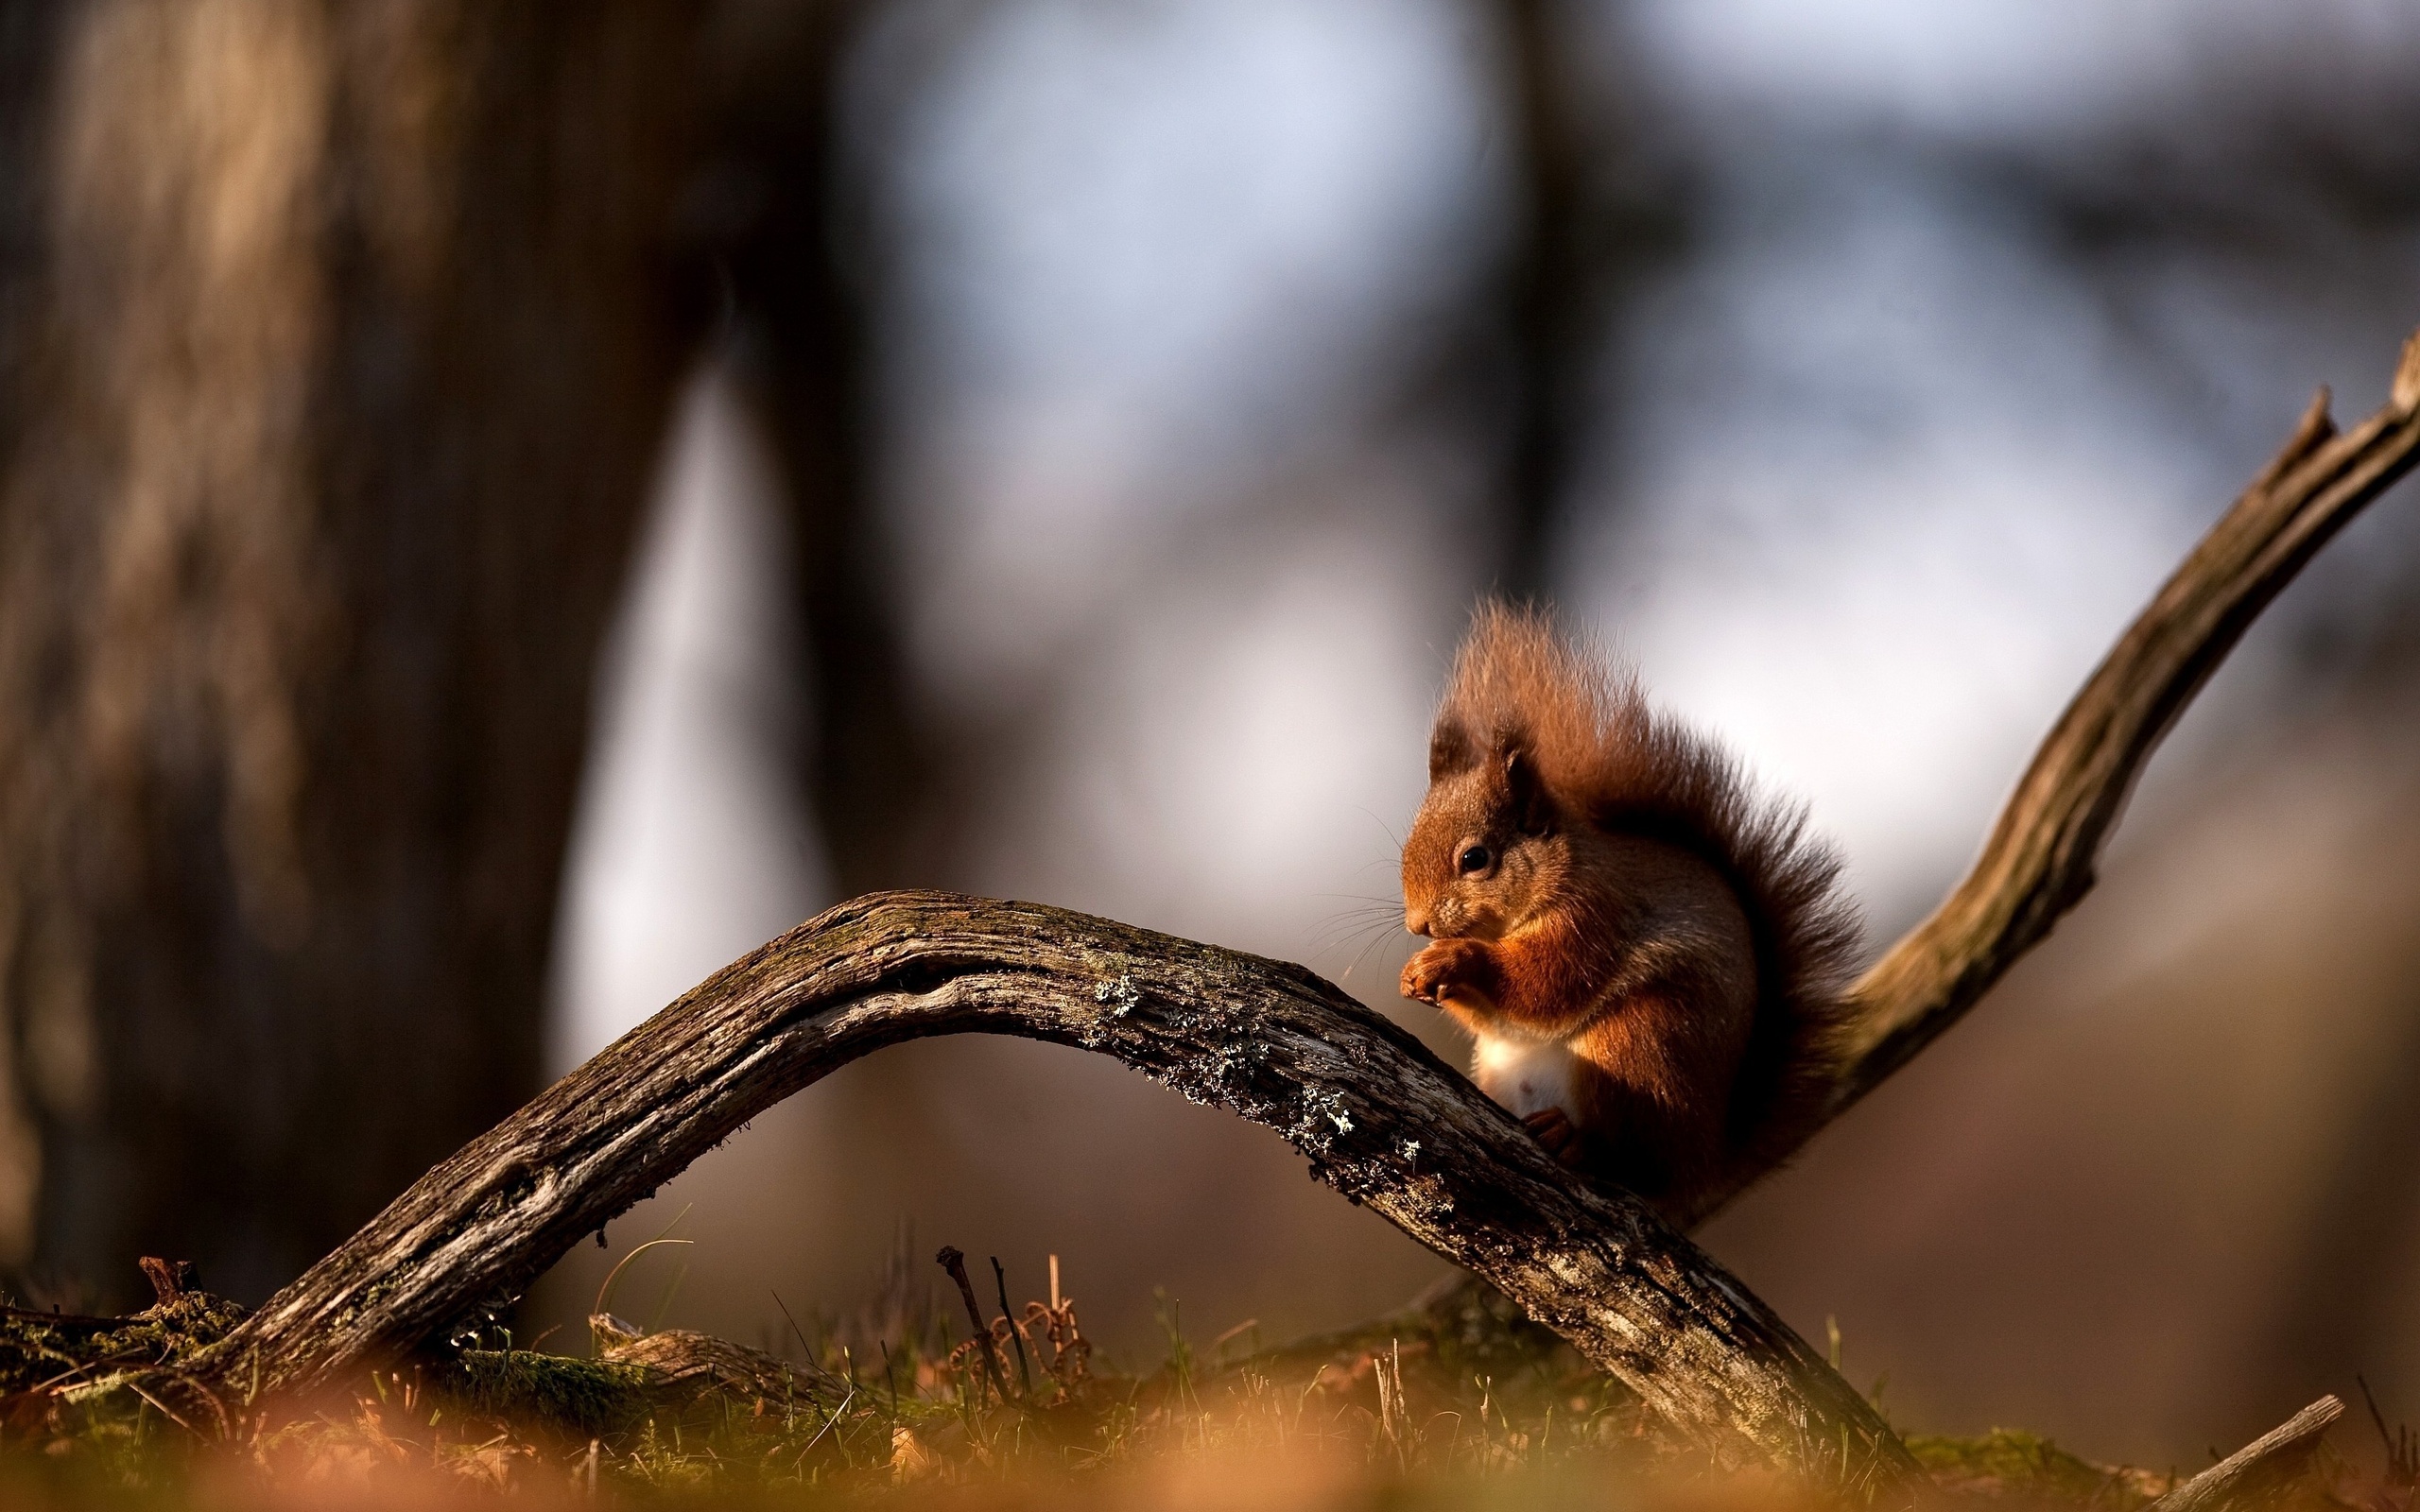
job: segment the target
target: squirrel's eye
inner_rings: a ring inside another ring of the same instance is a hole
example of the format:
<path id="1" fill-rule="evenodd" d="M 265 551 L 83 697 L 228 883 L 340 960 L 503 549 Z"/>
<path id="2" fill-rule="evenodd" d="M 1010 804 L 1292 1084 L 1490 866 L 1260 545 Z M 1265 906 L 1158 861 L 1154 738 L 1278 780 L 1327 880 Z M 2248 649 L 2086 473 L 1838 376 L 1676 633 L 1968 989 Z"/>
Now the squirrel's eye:
<path id="1" fill-rule="evenodd" d="M 1485 846 L 1472 845 L 1462 850 L 1458 860 L 1459 868 L 1464 874 L 1474 874 L 1486 869 L 1492 858 L 1491 853 Z"/>

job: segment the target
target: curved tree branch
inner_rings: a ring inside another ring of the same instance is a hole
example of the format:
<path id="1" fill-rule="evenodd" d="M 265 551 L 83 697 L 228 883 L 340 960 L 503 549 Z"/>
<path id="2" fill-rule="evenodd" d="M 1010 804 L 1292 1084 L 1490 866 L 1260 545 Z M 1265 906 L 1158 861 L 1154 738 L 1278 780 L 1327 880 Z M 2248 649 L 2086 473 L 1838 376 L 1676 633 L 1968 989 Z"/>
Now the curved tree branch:
<path id="1" fill-rule="evenodd" d="M 1571 1180 L 1518 1124 L 1406 1032 L 1303 969 L 1052 908 L 931 893 L 889 893 L 841 904 L 722 971 L 426 1176 L 363 1230 L 255 1313 L 208 1360 L 197 1383 L 238 1395 L 318 1387 L 425 1342 L 493 1297 L 518 1292 L 567 1249 L 654 1190 L 755 1115 L 853 1059 L 907 1040 L 960 1032 L 1004 1033 L 1105 1053 L 1199 1101 L 1271 1127 L 1310 1159 L 1314 1175 L 1495 1285 L 1701 1442 L 1747 1443 L 1767 1455 L 1843 1474 L 1894 1478 L 1910 1468 L 1903 1447 L 1869 1407 L 1762 1302 L 1628 1194 L 1596 1192 Z"/>

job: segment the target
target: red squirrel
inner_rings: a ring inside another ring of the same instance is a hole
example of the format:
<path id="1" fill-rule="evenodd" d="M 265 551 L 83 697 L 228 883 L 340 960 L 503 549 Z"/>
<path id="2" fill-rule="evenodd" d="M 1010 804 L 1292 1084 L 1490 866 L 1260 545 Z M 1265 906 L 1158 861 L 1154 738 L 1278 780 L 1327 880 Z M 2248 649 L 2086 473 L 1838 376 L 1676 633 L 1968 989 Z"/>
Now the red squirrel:
<path id="1" fill-rule="evenodd" d="M 1858 919 L 1839 889 L 1837 855 L 1806 835 L 1802 810 L 1761 799 L 1719 745 L 1649 708 L 1634 674 L 1598 650 L 1564 638 L 1543 613 L 1482 605 L 1456 661 L 1430 736 L 1428 790 L 1402 850 L 1406 927 L 1432 939 L 1403 970 L 1402 993 L 1443 1008 L 1475 1034 L 1473 1078 L 1567 1165 L 1680 1213 L 1746 1162 L 1777 1154 L 1816 1111 L 1832 1070 Z"/>

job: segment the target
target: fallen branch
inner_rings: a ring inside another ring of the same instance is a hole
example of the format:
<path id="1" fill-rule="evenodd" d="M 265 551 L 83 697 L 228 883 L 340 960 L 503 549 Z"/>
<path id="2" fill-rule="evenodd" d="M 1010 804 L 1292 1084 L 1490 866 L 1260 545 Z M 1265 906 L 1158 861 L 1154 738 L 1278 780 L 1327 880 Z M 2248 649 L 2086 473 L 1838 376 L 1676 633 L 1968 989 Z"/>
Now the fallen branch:
<path id="1" fill-rule="evenodd" d="M 781 1404 L 812 1404 L 819 1385 L 835 1400 L 845 1384 L 812 1366 L 797 1366 L 768 1353 L 694 1331 L 667 1330 L 646 1333 L 631 1332 L 615 1319 L 601 1315 L 589 1320 L 599 1344 L 598 1359 L 642 1368 L 651 1395 L 678 1402 L 697 1400 L 719 1393 L 743 1403 L 752 1400 Z"/>
<path id="2" fill-rule="evenodd" d="M 1052 908 L 930 893 L 877 894 L 830 910 L 717 974 L 424 1177 L 371 1224 L 245 1321 L 191 1383 L 235 1399 L 323 1387 L 418 1347 L 493 1297 L 516 1295 L 559 1257 L 760 1112 L 860 1056 L 911 1039 L 967 1031 L 1015 1035 L 1107 1054 L 1200 1101 L 1272 1128 L 1310 1159 L 1313 1175 L 1488 1280 L 1630 1387 L 1686 1436 L 1852 1478 L 1894 1479 L 1913 1469 L 1897 1439 L 1863 1400 L 1754 1295 L 1631 1197 L 1573 1183 L 1520 1125 L 1405 1031 L 1303 969 Z"/>
<path id="3" fill-rule="evenodd" d="M 2328 1394 L 2302 1409 L 2285 1423 L 2156 1500 L 2144 1512 L 2222 1512 L 2257 1507 L 2273 1501 L 2308 1472 L 2326 1429 L 2345 1411 L 2343 1402 Z"/>

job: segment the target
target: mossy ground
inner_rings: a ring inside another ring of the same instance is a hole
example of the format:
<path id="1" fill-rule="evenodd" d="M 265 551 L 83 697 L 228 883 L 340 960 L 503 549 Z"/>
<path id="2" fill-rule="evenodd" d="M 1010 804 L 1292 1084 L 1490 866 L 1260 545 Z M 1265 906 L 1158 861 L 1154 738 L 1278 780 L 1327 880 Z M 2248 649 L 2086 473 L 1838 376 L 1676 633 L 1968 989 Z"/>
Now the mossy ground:
<path id="1" fill-rule="evenodd" d="M 972 1341 L 952 1345 L 940 1313 L 928 1309 L 872 1349 L 843 1328 L 809 1324 L 773 1389 L 667 1384 L 664 1371 L 610 1357 L 628 1343 L 600 1332 L 598 1358 L 527 1351 L 495 1334 L 361 1380 L 311 1410 L 246 1420 L 226 1439 L 131 1386 L 133 1366 L 185 1359 L 225 1332 L 241 1311 L 196 1294 L 126 1320 L 74 1320 L 13 1312 L 0 1317 L 9 1446 L 0 1450 L 0 1505 L 446 1504 L 460 1500 L 607 1500 L 633 1504 L 1079 1506 L 1393 1508 L 1816 1506 L 1819 1501 L 1772 1476 L 1717 1466 L 1662 1440 L 1630 1396 L 1488 1290 L 1462 1286 L 1373 1326 L 1268 1350 L 1232 1339 L 1198 1348 L 1166 1313 L 1167 1356 L 1153 1371 L 1129 1376 L 1092 1372 L 1070 1306 L 1028 1305 L 1019 1332 L 993 1320 L 1004 1401 Z M 2091 1464 L 2035 1435 L 2000 1430 L 1976 1438 L 1910 1437 L 1945 1501 L 2135 1512 L 2168 1485 L 2163 1477 Z"/>
<path id="2" fill-rule="evenodd" d="M 200 1292 L 191 1292 L 128 1317 L 97 1318 L 11 1308 L 0 1310 L 0 1398 L 15 1398 L 33 1391 L 87 1385 L 121 1370 L 177 1362 L 217 1341 L 245 1315 L 240 1307 Z"/>

